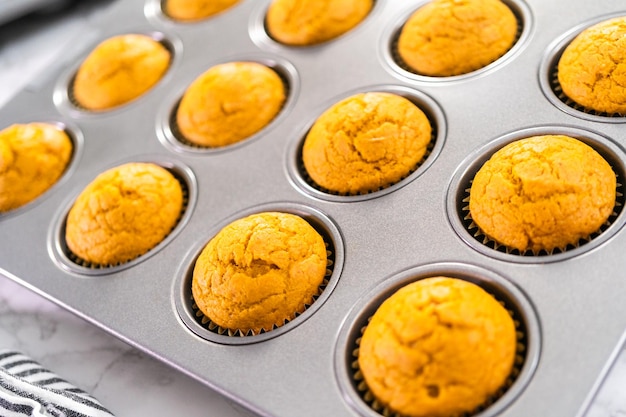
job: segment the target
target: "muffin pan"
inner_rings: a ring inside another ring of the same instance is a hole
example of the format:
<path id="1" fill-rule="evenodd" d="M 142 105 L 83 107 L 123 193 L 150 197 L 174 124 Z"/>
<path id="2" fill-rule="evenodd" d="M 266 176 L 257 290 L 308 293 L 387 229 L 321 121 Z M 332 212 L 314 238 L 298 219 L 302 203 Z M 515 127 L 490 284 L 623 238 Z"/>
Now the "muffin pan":
<path id="1" fill-rule="evenodd" d="M 366 20 L 342 37 L 313 47 L 286 47 L 273 40 L 265 32 L 263 19 L 270 0 L 245 0 L 217 16 L 195 23 L 177 23 L 163 15 L 159 0 L 120 0 L 101 16 L 93 29 L 99 39 L 84 50 L 67 51 L 60 63 L 9 102 L 0 113 L 0 129 L 15 123 L 42 121 L 58 123 L 70 133 L 75 145 L 72 163 L 60 181 L 33 203 L 0 216 L 0 272 L 263 416 L 375 416 L 383 414 L 362 397 L 351 363 L 361 326 L 381 301 L 403 283 L 443 273 L 480 284 L 505 304 L 520 324 L 519 372 L 503 395 L 476 415 L 518 417 L 549 415 L 554 417 L 582 415 L 626 329 L 626 305 L 623 301 L 624 233 L 625 118 L 586 113 L 559 100 L 552 69 L 565 44 L 579 31 L 598 21 L 626 13 L 621 1 L 505 0 L 518 17 L 519 40 L 501 59 L 474 73 L 452 77 L 425 77 L 405 71 L 394 59 L 394 40 L 403 22 L 423 1 L 378 0 Z M 508 253 L 475 238 L 468 228 L 463 202 L 469 182 L 481 163 L 504 144 L 524 136 L 551 134 L 572 134 L 596 148 L 612 165 L 618 178 L 618 203 L 609 224 L 589 241 L 559 253 L 533 255 Z M 223 225 L 244 215 L 269 210 L 300 214 L 324 235 L 332 259 L 327 280 L 317 300 L 298 317 L 278 329 L 252 336 L 221 334 L 205 327 L 190 301 L 190 272 L 201 249 Z M 356 196 L 331 195 L 308 184 L 299 157 L 303 139 L 317 116 L 340 99 L 365 91 L 391 91 L 407 97 L 425 111 L 436 129 L 429 155 L 413 173 L 390 188 Z M 170 169 L 188 187 L 187 209 L 173 232 L 158 247 L 131 262 L 109 268 L 92 269 L 74 263 L 68 255 L 63 236 L 65 216 L 76 196 L 93 178 L 110 167 L 133 161 L 152 161 Z M 290 89 L 281 113 L 262 131 L 235 145 L 213 149 L 195 148 L 178 141 L 171 117 L 186 87 L 212 65 L 237 60 L 257 61 L 276 69 Z M 147 33 L 167 44 L 174 57 L 163 80 L 140 98 L 111 111 L 88 112 L 72 104 L 71 81 L 81 61 L 99 41 L 124 33 Z"/>

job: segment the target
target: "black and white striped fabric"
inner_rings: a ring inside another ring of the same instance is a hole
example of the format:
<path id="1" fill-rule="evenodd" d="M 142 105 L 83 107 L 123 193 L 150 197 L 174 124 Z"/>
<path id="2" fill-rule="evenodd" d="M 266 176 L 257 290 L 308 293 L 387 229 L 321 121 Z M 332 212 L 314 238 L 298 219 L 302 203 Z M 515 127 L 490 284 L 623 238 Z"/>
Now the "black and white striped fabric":
<path id="1" fill-rule="evenodd" d="M 0 352 L 0 417 L 7 417 L 113 417 L 112 413 L 105 408 L 93 397 L 60 378 L 55 374 L 41 367 L 37 362 L 22 354 L 14 351 L 5 350 Z"/>

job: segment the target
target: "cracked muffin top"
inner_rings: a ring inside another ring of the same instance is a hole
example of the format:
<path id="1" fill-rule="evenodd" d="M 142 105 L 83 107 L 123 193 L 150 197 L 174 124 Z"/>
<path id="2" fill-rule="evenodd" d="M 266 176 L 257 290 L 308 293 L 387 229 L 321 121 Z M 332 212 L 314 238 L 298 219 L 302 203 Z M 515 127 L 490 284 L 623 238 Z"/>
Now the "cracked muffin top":
<path id="1" fill-rule="evenodd" d="M 361 22 L 369 13 L 373 5 L 373 0 L 273 0 L 268 10 L 266 18 L 266 27 L 271 37 L 278 41 L 287 45 L 298 46 L 308 46 L 331 40 L 347 32 Z"/>
<path id="2" fill-rule="evenodd" d="M 30 202 L 54 185 L 64 172 L 71 158 L 73 146 L 72 142 L 65 132 L 53 124 L 41 123 L 31 123 L 27 124 L 15 124 L 0 131 L 0 213 L 18 208 Z"/>
<path id="3" fill-rule="evenodd" d="M 134 34 L 127 34 L 109 38 L 99 44 L 87 57 L 80 66 L 75 77 L 72 88 L 72 93 L 77 103 L 86 109 L 94 111 L 108 110 L 127 103 L 139 97 L 155 85 L 162 77 L 168 69 L 171 57 L 169 51 L 159 42 L 146 35 Z"/>
<path id="4" fill-rule="evenodd" d="M 509 7 L 499 0 L 433 0 L 415 11 L 402 28 L 398 41 L 398 53 L 407 65 L 418 74 L 429 76 L 452 76 L 464 74 L 482 68 L 504 55 L 514 44 L 518 27 L 516 17 Z"/>
<path id="5" fill-rule="evenodd" d="M 327 263 L 327 253 L 323 238 L 306 220 L 294 214 L 278 212 L 264 212 L 245 217 L 232 222 L 217 233 L 203 249 L 194 267 L 192 283 L 193 297 L 199 309 L 216 324 L 226 329 L 239 330 L 245 335 L 250 331 L 257 335 L 261 330 L 270 331 L 274 326 L 280 327 L 303 311 L 318 293 L 326 273 Z"/>
<path id="6" fill-rule="evenodd" d="M 184 21 L 195 21 L 207 18 L 226 10 L 240 1 L 241 0 L 166 0 L 164 3 L 164 13 L 175 20 Z"/>
<path id="7" fill-rule="evenodd" d="M 363 334 L 358 352 L 358 363 L 364 379 L 375 398 L 393 411 L 407 417 L 452 417 L 474 412 L 503 387 L 513 369 L 517 343 L 515 325 L 507 310 L 492 296 L 476 285 L 460 279 L 445 277 L 434 277 L 416 281 L 403 287 L 383 302 L 372 317 Z"/>
<path id="8" fill-rule="evenodd" d="M 70 250 L 80 258 L 93 264 L 106 266 L 115 265 L 129 261 L 147 252 L 163 240 L 175 226 L 183 209 L 183 193 L 179 181 L 167 170 L 155 164 L 149 163 L 129 163 L 115 167 L 100 174 L 80 193 L 69 212 L 66 224 L 66 242 Z"/>
<path id="9" fill-rule="evenodd" d="M 199 146 L 214 147 L 226 146 L 240 141 L 258 132 L 273 120 L 282 108 L 286 98 L 285 86 L 279 75 L 269 67 L 255 62 L 229 62 L 212 67 L 196 79 L 186 90 L 176 111 L 176 120 L 179 131 L 190 142 Z"/>
<path id="10" fill-rule="evenodd" d="M 577 103 L 585 107 L 599 112 L 614 113 L 626 115 L 626 17 L 618 17 L 600 23 L 584 30 L 567 46 L 558 62 L 558 79 L 564 94 Z"/>
<path id="11" fill-rule="evenodd" d="M 431 125 L 424 112 L 409 100 L 401 96 L 383 92 L 369 92 L 351 96 L 333 105 L 318 118 L 306 136 L 302 152 L 303 163 L 308 174 L 317 185 L 332 192 L 355 195 L 375 191 L 389 186 L 401 180 L 414 170 L 425 154 L 431 139 Z"/>
<path id="12" fill-rule="evenodd" d="M 531 137 L 512 142 L 496 152 L 481 168 L 474 177 L 470 192 L 469 208 L 472 219 L 485 234 L 500 244 L 523 251 L 533 251 L 563 249 L 568 245 L 577 246 L 580 239 L 584 239 L 599 229 L 608 219 L 614 208 L 616 196 L 616 176 L 608 162 L 592 148 L 579 140 L 564 135 L 546 135 Z"/>

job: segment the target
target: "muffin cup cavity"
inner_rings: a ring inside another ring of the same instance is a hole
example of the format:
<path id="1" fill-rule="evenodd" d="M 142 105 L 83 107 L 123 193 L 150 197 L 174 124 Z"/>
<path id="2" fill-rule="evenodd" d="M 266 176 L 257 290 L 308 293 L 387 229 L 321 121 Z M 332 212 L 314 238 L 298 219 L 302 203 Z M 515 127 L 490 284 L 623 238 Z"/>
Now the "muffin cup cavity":
<path id="1" fill-rule="evenodd" d="M 508 134 L 491 142 L 468 157 L 460 166 L 454 175 L 447 193 L 447 213 L 450 221 L 457 234 L 471 247 L 479 252 L 498 259 L 521 263 L 540 263 L 561 261 L 570 258 L 597 247 L 614 235 L 623 225 L 625 220 L 622 212 L 625 202 L 624 178 L 626 171 L 624 164 L 625 156 L 621 148 L 608 139 L 596 133 L 571 127 L 552 126 L 544 126 L 522 130 Z M 472 220 L 469 210 L 469 193 L 474 176 L 482 166 L 493 154 L 506 145 L 521 139 L 540 135 L 565 135 L 577 139 L 593 148 L 608 162 L 616 175 L 616 199 L 613 211 L 606 222 L 595 232 L 573 244 L 560 248 L 556 248 L 549 252 L 545 250 L 535 251 L 523 251 L 500 244 L 484 234 Z"/>
<path id="2" fill-rule="evenodd" d="M 439 105 L 431 98 L 420 91 L 405 87 L 392 85 L 376 86 L 347 93 L 324 104 L 324 108 L 315 113 L 315 118 L 309 121 L 295 140 L 290 143 L 286 160 L 288 164 L 287 168 L 293 184 L 307 195 L 328 201 L 345 202 L 361 201 L 376 198 L 398 190 L 418 177 L 434 162 L 443 147 L 446 135 L 446 122 L 444 114 Z M 418 107 L 426 116 L 431 126 L 431 139 L 423 157 L 409 173 L 397 182 L 388 186 L 370 190 L 366 192 L 354 194 L 346 193 L 341 193 L 324 188 L 314 182 L 305 169 L 302 155 L 302 151 L 307 134 L 317 119 L 324 111 L 345 98 L 362 92 L 383 92 L 395 94 L 406 98 Z"/>
<path id="3" fill-rule="evenodd" d="M 376 12 L 379 0 L 372 0 L 372 8 L 362 21 L 357 24 L 346 32 L 334 38 L 321 42 L 309 45 L 291 45 L 283 43 L 273 37 L 267 27 L 267 13 L 272 0 L 258 1 L 254 9 L 250 14 L 249 25 L 248 23 L 250 37 L 255 44 L 267 50 L 271 50 L 276 51 L 288 49 L 312 49 L 322 47 L 337 40 L 349 35 L 353 32 L 357 31 L 361 26 L 365 25 L 372 15 Z"/>
<path id="4" fill-rule="evenodd" d="M 182 97 L 189 85 L 184 86 L 173 96 L 166 100 L 166 105 L 160 109 L 157 119 L 157 136 L 162 144 L 172 151 L 180 153 L 193 153 L 197 154 L 216 153 L 233 150 L 245 145 L 263 136 L 277 124 L 285 118 L 293 106 L 299 90 L 299 79 L 295 67 L 289 62 L 281 58 L 262 56 L 235 57 L 228 61 L 216 63 L 214 65 L 229 62 L 252 62 L 262 64 L 274 71 L 282 80 L 285 91 L 285 100 L 282 107 L 273 119 L 259 131 L 237 142 L 228 145 L 215 147 L 198 145 L 188 140 L 179 130 L 176 119 L 178 110 Z"/>
<path id="5" fill-rule="evenodd" d="M 45 119 L 34 121 L 16 121 L 16 123 L 21 123 L 25 124 L 32 123 L 45 123 L 56 127 L 67 135 L 71 141 L 72 147 L 70 158 L 64 171 L 54 184 L 53 184 L 45 191 L 33 200 L 19 207 L 9 211 L 4 212 L 0 212 L 0 222 L 13 216 L 18 215 L 27 211 L 41 202 L 54 193 L 56 189 L 68 180 L 76 170 L 76 166 L 82 155 L 84 144 L 84 137 L 82 132 L 79 127 L 69 122 L 43 118 Z"/>
<path id="6" fill-rule="evenodd" d="M 183 196 L 182 208 L 175 225 L 163 240 L 145 253 L 129 261 L 112 265 L 104 265 L 95 263 L 82 259 L 68 248 L 65 238 L 67 216 L 78 194 L 72 197 L 55 216 L 48 238 L 48 251 L 55 264 L 62 269 L 83 276 L 98 276 L 112 274 L 134 266 L 155 254 L 171 242 L 188 221 L 195 205 L 197 197 L 197 184 L 196 179 L 191 169 L 179 163 L 163 159 L 145 159 L 139 160 L 135 159 L 131 162 L 146 162 L 153 163 L 162 167 L 169 171 L 181 185 Z"/>
<path id="7" fill-rule="evenodd" d="M 476 266 L 457 263 L 441 263 L 414 267 L 387 278 L 357 301 L 342 325 L 335 347 L 335 354 L 334 358 L 335 374 L 345 401 L 361 416 L 368 417 L 384 416 L 389 417 L 403 417 L 403 415 L 390 410 L 378 401 L 370 391 L 360 371 L 358 362 L 359 348 L 361 337 L 370 319 L 382 303 L 399 289 L 413 282 L 430 277 L 443 276 L 464 280 L 478 285 L 504 306 L 513 319 L 516 329 L 516 354 L 512 372 L 505 383 L 495 395 L 473 412 L 462 415 L 468 417 L 480 413 L 480 417 L 489 417 L 498 415 L 519 396 L 531 379 L 539 361 L 541 338 L 539 321 L 533 307 L 523 293 L 508 280 L 493 272 Z"/>
<path id="8" fill-rule="evenodd" d="M 229 10 L 237 6 L 240 0 L 222 10 L 208 16 L 204 17 L 186 20 L 178 19 L 174 18 L 167 14 L 165 7 L 166 0 L 146 0 L 144 7 L 144 16 L 150 21 L 157 23 L 188 25 L 201 23 L 229 12 Z"/>
<path id="9" fill-rule="evenodd" d="M 98 110 L 87 109 L 78 102 L 74 95 L 74 83 L 78 70 L 83 62 L 98 44 L 94 44 L 90 49 L 86 51 L 77 58 L 77 62 L 63 73 L 56 84 L 53 95 L 53 100 L 58 109 L 74 118 L 95 117 L 106 115 L 116 114 L 122 112 L 130 106 L 136 105 L 141 102 L 145 96 L 150 94 L 154 89 L 171 77 L 172 69 L 180 58 L 182 50 L 182 42 L 177 38 L 171 35 L 158 31 L 139 31 L 135 32 L 128 32 L 123 34 L 135 34 L 147 36 L 155 41 L 160 43 L 170 54 L 170 61 L 167 69 L 159 81 L 158 81 L 141 95 L 127 102 L 108 109 Z M 101 42 L 107 39 L 100 39 Z"/>
<path id="10" fill-rule="evenodd" d="M 559 37 L 549 46 L 540 63 L 539 72 L 539 79 L 542 90 L 547 99 L 556 107 L 568 114 L 586 120 L 605 123 L 626 123 L 626 114 L 600 112 L 586 107 L 576 102 L 567 96 L 563 91 L 558 78 L 558 67 L 559 61 L 564 51 L 573 40 L 577 36 L 586 29 L 603 21 L 626 15 L 626 11 L 622 13 L 613 14 L 595 18 L 573 28 Z"/>
<path id="11" fill-rule="evenodd" d="M 494 61 L 481 68 L 464 74 L 448 76 L 434 76 L 422 74 L 412 68 L 403 60 L 398 51 L 398 42 L 402 29 L 412 14 L 419 8 L 429 3 L 425 1 L 404 11 L 384 32 L 381 45 L 382 57 L 381 61 L 389 67 L 393 73 L 412 81 L 430 83 L 453 82 L 462 81 L 476 77 L 492 71 L 499 67 L 519 53 L 523 46 L 529 39 L 532 27 L 532 16 L 529 6 L 522 0 L 501 0 L 513 12 L 517 21 L 517 30 L 514 42 L 508 51 Z"/>
<path id="12" fill-rule="evenodd" d="M 323 237 L 326 247 L 327 257 L 327 267 L 324 279 L 310 303 L 306 304 L 302 311 L 296 312 L 279 327 L 275 326 L 271 329 L 263 329 L 259 332 L 250 331 L 246 332 L 236 329 L 226 329 L 214 323 L 199 310 L 192 296 L 191 284 L 196 261 L 208 240 L 203 242 L 195 248 L 189 252 L 180 269 L 174 284 L 174 295 L 176 307 L 180 318 L 190 331 L 204 339 L 226 345 L 240 345 L 261 342 L 276 337 L 289 331 L 306 320 L 320 308 L 331 294 L 339 279 L 343 265 L 344 253 L 344 246 L 337 226 L 325 215 L 315 209 L 295 203 L 276 203 L 259 206 L 237 213 L 214 228 L 210 238 L 216 234 L 225 226 L 236 220 L 253 214 L 270 211 L 290 213 L 300 216 L 310 224 Z"/>

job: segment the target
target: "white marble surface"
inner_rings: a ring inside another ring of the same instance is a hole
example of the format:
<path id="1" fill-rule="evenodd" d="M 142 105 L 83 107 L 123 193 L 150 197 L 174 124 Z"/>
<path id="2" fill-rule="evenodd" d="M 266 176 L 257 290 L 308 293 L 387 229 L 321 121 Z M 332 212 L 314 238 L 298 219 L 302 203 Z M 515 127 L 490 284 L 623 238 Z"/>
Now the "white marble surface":
<path id="1" fill-rule="evenodd" d="M 0 275 L 0 348 L 12 348 L 23 352 L 72 383 L 94 395 L 117 416 L 142 416 L 235 417 L 250 416 L 249 412 L 230 402 L 208 388 L 116 339 L 110 335 L 63 310 L 40 296 Z M 93 19 L 97 19 L 98 12 L 110 5 L 110 0 L 78 2 L 76 7 L 60 15 L 42 16 L 22 20 L 0 28 L 0 108 L 10 102 L 11 97 L 21 89 L 27 87 L 36 74 L 54 60 L 56 56 L 77 39 L 85 39 L 86 30 Z M 578 417 L 626 417 L 626 350 L 622 350 L 589 407 Z"/>

